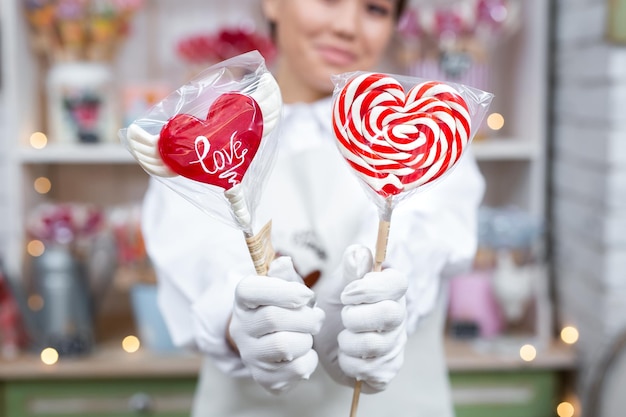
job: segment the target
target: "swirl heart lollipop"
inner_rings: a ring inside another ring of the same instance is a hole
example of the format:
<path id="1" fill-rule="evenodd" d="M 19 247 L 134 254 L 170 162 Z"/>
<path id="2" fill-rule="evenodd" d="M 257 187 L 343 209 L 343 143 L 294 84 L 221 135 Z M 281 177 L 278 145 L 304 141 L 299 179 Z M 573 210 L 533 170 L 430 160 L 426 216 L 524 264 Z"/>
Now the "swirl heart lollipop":
<path id="1" fill-rule="evenodd" d="M 364 74 L 350 81 L 341 92 L 334 105 L 333 118 L 334 129 L 341 153 L 358 175 L 379 195 L 386 197 L 421 186 L 437 179 L 458 161 L 469 140 L 471 125 L 469 110 L 464 98 L 448 85 L 436 82 L 426 82 L 416 85 L 406 94 L 401 84 L 392 77 L 382 74 Z"/>
<path id="2" fill-rule="evenodd" d="M 257 77 L 251 68 L 232 68 L 226 61 L 207 73 L 200 86 L 190 85 L 178 91 L 174 96 L 177 100 L 163 100 L 158 118 L 167 117 L 160 126 L 158 134 L 153 134 L 142 128 L 157 117 L 151 116 L 132 123 L 121 136 L 127 147 L 145 171 L 161 180 L 205 211 L 211 212 L 205 197 L 219 190 L 229 203 L 231 218 L 246 236 L 257 272 L 264 273 L 263 268 L 269 258 L 273 257 L 273 251 L 267 249 L 267 242 L 261 242 L 253 235 L 251 209 L 247 192 L 256 192 L 263 176 L 272 164 L 266 158 L 272 156 L 268 142 L 280 118 L 282 103 L 279 87 L 270 73 L 262 70 Z M 257 57 L 250 53 L 234 58 L 235 62 Z M 255 184 L 247 188 L 243 186 L 244 177 Z M 241 80 L 233 81 L 235 75 L 242 76 Z M 172 114 L 164 109 L 173 107 Z M 231 90 L 223 85 L 232 85 Z"/>
<path id="3" fill-rule="evenodd" d="M 483 112 L 473 120 L 467 101 L 461 93 L 448 84 L 432 81 L 411 82 L 411 87 L 406 91 L 403 85 L 391 75 L 376 73 L 347 74 L 347 80 L 343 88 L 336 84 L 332 116 L 334 132 L 339 150 L 351 168 L 373 194 L 380 209 L 380 219 L 376 246 L 374 270 L 380 271 L 385 257 L 392 211 L 397 197 L 404 197 L 414 190 L 437 181 L 457 163 L 473 137 L 471 126 L 482 118 L 492 96 L 487 93 L 480 100 L 469 90 L 465 89 L 466 97 L 477 98 L 475 107 Z M 350 417 L 355 417 L 362 383 L 356 381 Z"/>

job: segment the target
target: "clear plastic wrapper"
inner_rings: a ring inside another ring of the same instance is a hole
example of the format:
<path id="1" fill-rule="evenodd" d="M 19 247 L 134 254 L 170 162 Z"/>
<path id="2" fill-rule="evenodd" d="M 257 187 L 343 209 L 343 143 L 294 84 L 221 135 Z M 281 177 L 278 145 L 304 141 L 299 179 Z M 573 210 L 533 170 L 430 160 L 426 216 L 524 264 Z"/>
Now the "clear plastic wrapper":
<path id="1" fill-rule="evenodd" d="M 264 184 L 273 164 L 282 105 L 280 90 L 273 77 L 266 68 L 262 56 L 255 51 L 227 60 L 210 67 L 155 105 L 144 115 L 119 132 L 121 141 L 148 174 L 170 187 L 208 214 L 245 231 L 251 227 L 253 219 L 240 216 L 228 199 L 231 194 L 239 194 L 251 217 L 258 203 Z"/>
<path id="2" fill-rule="evenodd" d="M 434 81 L 413 77 L 379 73 L 353 72 L 334 76 L 333 126 L 340 152 L 357 175 L 371 199 L 377 206 L 382 216 L 388 220 L 392 209 L 401 201 L 431 186 L 445 177 L 457 163 L 471 142 L 487 111 L 494 95 L 477 89 L 454 83 Z"/>
<path id="3" fill-rule="evenodd" d="M 365 72 L 339 74 L 333 78 L 335 89 L 333 95 L 333 127 L 339 150 L 364 187 L 366 193 L 379 209 L 379 223 L 375 254 L 374 271 L 380 271 L 385 260 L 392 212 L 398 203 L 442 180 L 456 165 L 471 142 L 486 113 L 493 96 L 489 93 L 462 85 L 388 74 Z M 358 380 L 355 385 L 350 417 L 355 417 L 362 383 Z"/>
<path id="4" fill-rule="evenodd" d="M 282 108 L 281 93 L 276 81 L 267 69 L 263 58 L 256 50 L 213 65 L 155 105 L 127 128 L 120 130 L 119 135 L 122 142 L 146 172 L 175 191 L 210 216 L 242 230 L 247 239 L 253 238 L 254 215 L 265 183 L 273 166 Z"/>

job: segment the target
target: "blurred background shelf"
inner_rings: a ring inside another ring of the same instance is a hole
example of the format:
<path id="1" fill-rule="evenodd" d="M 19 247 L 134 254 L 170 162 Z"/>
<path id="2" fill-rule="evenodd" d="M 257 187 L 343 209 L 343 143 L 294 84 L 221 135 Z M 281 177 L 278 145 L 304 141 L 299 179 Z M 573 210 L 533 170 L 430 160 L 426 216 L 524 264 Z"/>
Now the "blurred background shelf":
<path id="1" fill-rule="evenodd" d="M 521 358 L 517 352 L 496 352 L 483 344 L 472 341 L 463 341 L 451 338 L 446 338 L 445 347 L 448 366 L 451 372 L 488 371 L 501 371 L 542 369 L 565 370 L 574 370 L 577 364 L 577 358 L 575 350 L 571 345 L 567 345 L 558 340 L 554 340 L 545 347 L 538 350 L 537 355 L 532 361 L 527 361 Z"/>
<path id="2" fill-rule="evenodd" d="M 106 143 L 77 145 L 73 144 L 51 144 L 41 149 L 25 147 L 20 147 L 18 157 L 23 164 L 136 164 L 135 158 L 118 142 Z M 522 139 L 501 137 L 503 138 L 492 138 L 474 141 L 471 146 L 478 161 L 528 161 L 541 156 L 540 144 Z"/>
<path id="3" fill-rule="evenodd" d="M 123 377 L 196 377 L 201 365 L 202 358 L 199 354 L 183 352 L 156 352 L 143 348 L 134 353 L 125 352 L 122 348 L 121 341 L 107 340 L 99 344 L 90 355 L 82 357 L 70 357 L 62 358 L 54 365 L 44 365 L 36 354 L 24 353 L 12 360 L 0 359 L 0 381 L 31 379 L 100 378 Z M 444 344 L 446 359 L 450 373 L 486 371 L 541 370 L 574 370 L 577 364 L 577 359 L 574 348 L 559 341 L 555 340 L 543 349 L 539 350 L 535 359 L 531 361 L 525 361 L 515 352 L 507 352 L 495 353 L 484 349 L 472 341 L 463 341 L 447 337 Z"/>
<path id="4" fill-rule="evenodd" d="M 509 160 L 526 161 L 530 161 L 541 156 L 542 151 L 540 143 L 519 138 L 507 137 L 498 137 L 474 141 L 471 146 L 475 156 L 478 161 L 505 161 Z"/>
<path id="5" fill-rule="evenodd" d="M 137 163 L 132 156 L 120 143 L 108 143 L 79 145 L 69 144 L 51 144 L 42 149 L 28 148 L 20 148 L 19 157 L 22 162 L 26 164 L 126 164 Z"/>

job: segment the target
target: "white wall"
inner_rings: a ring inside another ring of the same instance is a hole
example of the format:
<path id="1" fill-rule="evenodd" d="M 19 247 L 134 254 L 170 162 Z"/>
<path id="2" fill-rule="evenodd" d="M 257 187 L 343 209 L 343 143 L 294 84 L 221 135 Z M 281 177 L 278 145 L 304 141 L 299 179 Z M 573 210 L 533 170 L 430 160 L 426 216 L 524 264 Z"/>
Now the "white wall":
<path id="1" fill-rule="evenodd" d="M 6 225 L 8 223 L 6 206 L 7 192 L 8 186 L 7 182 L 8 173 L 6 168 L 8 163 L 7 159 L 6 138 L 6 109 L 3 91 L 4 92 L 5 74 L 0 70 L 0 262 L 2 262 L 5 255 L 7 243 L 6 241 L 7 231 Z M 0 26 L 0 48 L 3 48 L 6 37 L 5 33 Z M 2 54 L 0 54 L 0 68 L 3 68 L 2 63 Z M 3 12 L 3 7 L 0 7 L 0 17 Z"/>
<path id="2" fill-rule="evenodd" d="M 626 47 L 611 44 L 606 39 L 607 0 L 557 0 L 555 79 L 553 162 L 553 228 L 555 243 L 554 250 L 558 296 L 560 303 L 560 325 L 573 324 L 579 328 L 581 337 L 578 347 L 583 367 L 581 378 L 581 393 L 584 401 L 590 374 L 607 344 L 626 323 L 626 216 Z"/>
<path id="3" fill-rule="evenodd" d="M 1 139 L 6 136 L 5 121 L 6 120 L 5 111 L 6 107 L 4 103 L 2 92 L 2 86 L 0 83 L 0 262 L 2 262 L 5 255 L 7 242 L 5 238 L 7 234 L 6 226 L 8 222 L 6 206 L 7 206 L 7 195 L 8 183 L 6 166 L 8 162 L 6 153 L 6 140 Z"/>

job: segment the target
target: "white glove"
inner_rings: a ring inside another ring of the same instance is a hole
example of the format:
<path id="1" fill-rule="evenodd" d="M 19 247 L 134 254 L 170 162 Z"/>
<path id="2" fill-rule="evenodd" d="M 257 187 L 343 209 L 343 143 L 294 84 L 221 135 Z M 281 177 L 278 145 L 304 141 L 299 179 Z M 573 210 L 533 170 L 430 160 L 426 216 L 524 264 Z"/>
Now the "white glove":
<path id="1" fill-rule="evenodd" d="M 295 386 L 301 379 L 308 379 L 318 365 L 318 354 L 312 349 L 313 339 L 312 335 L 318 333 L 324 319 L 324 311 L 312 305 L 314 301 L 314 292 L 305 286 L 293 266 L 291 258 L 281 257 L 273 261 L 268 272 L 268 276 L 249 276 L 241 280 L 236 289 L 233 312 L 229 328 L 230 336 L 235 343 L 243 362 L 250 370 L 253 378 L 268 391 L 276 394 L 287 391 Z"/>
<path id="2" fill-rule="evenodd" d="M 406 304 L 405 299 L 408 283 L 405 275 L 394 269 L 386 269 L 380 272 L 370 272 L 373 264 L 371 251 L 364 246 L 354 245 L 348 248 L 344 254 L 340 276 L 326 281 L 318 290 L 318 304 L 325 312 L 327 317 L 321 331 L 315 338 L 315 347 L 320 357 L 320 361 L 331 377 L 341 384 L 353 386 L 356 380 L 362 381 L 362 393 L 373 393 L 383 391 L 395 376 L 402 366 L 407 335 L 405 323 L 406 317 Z"/>

